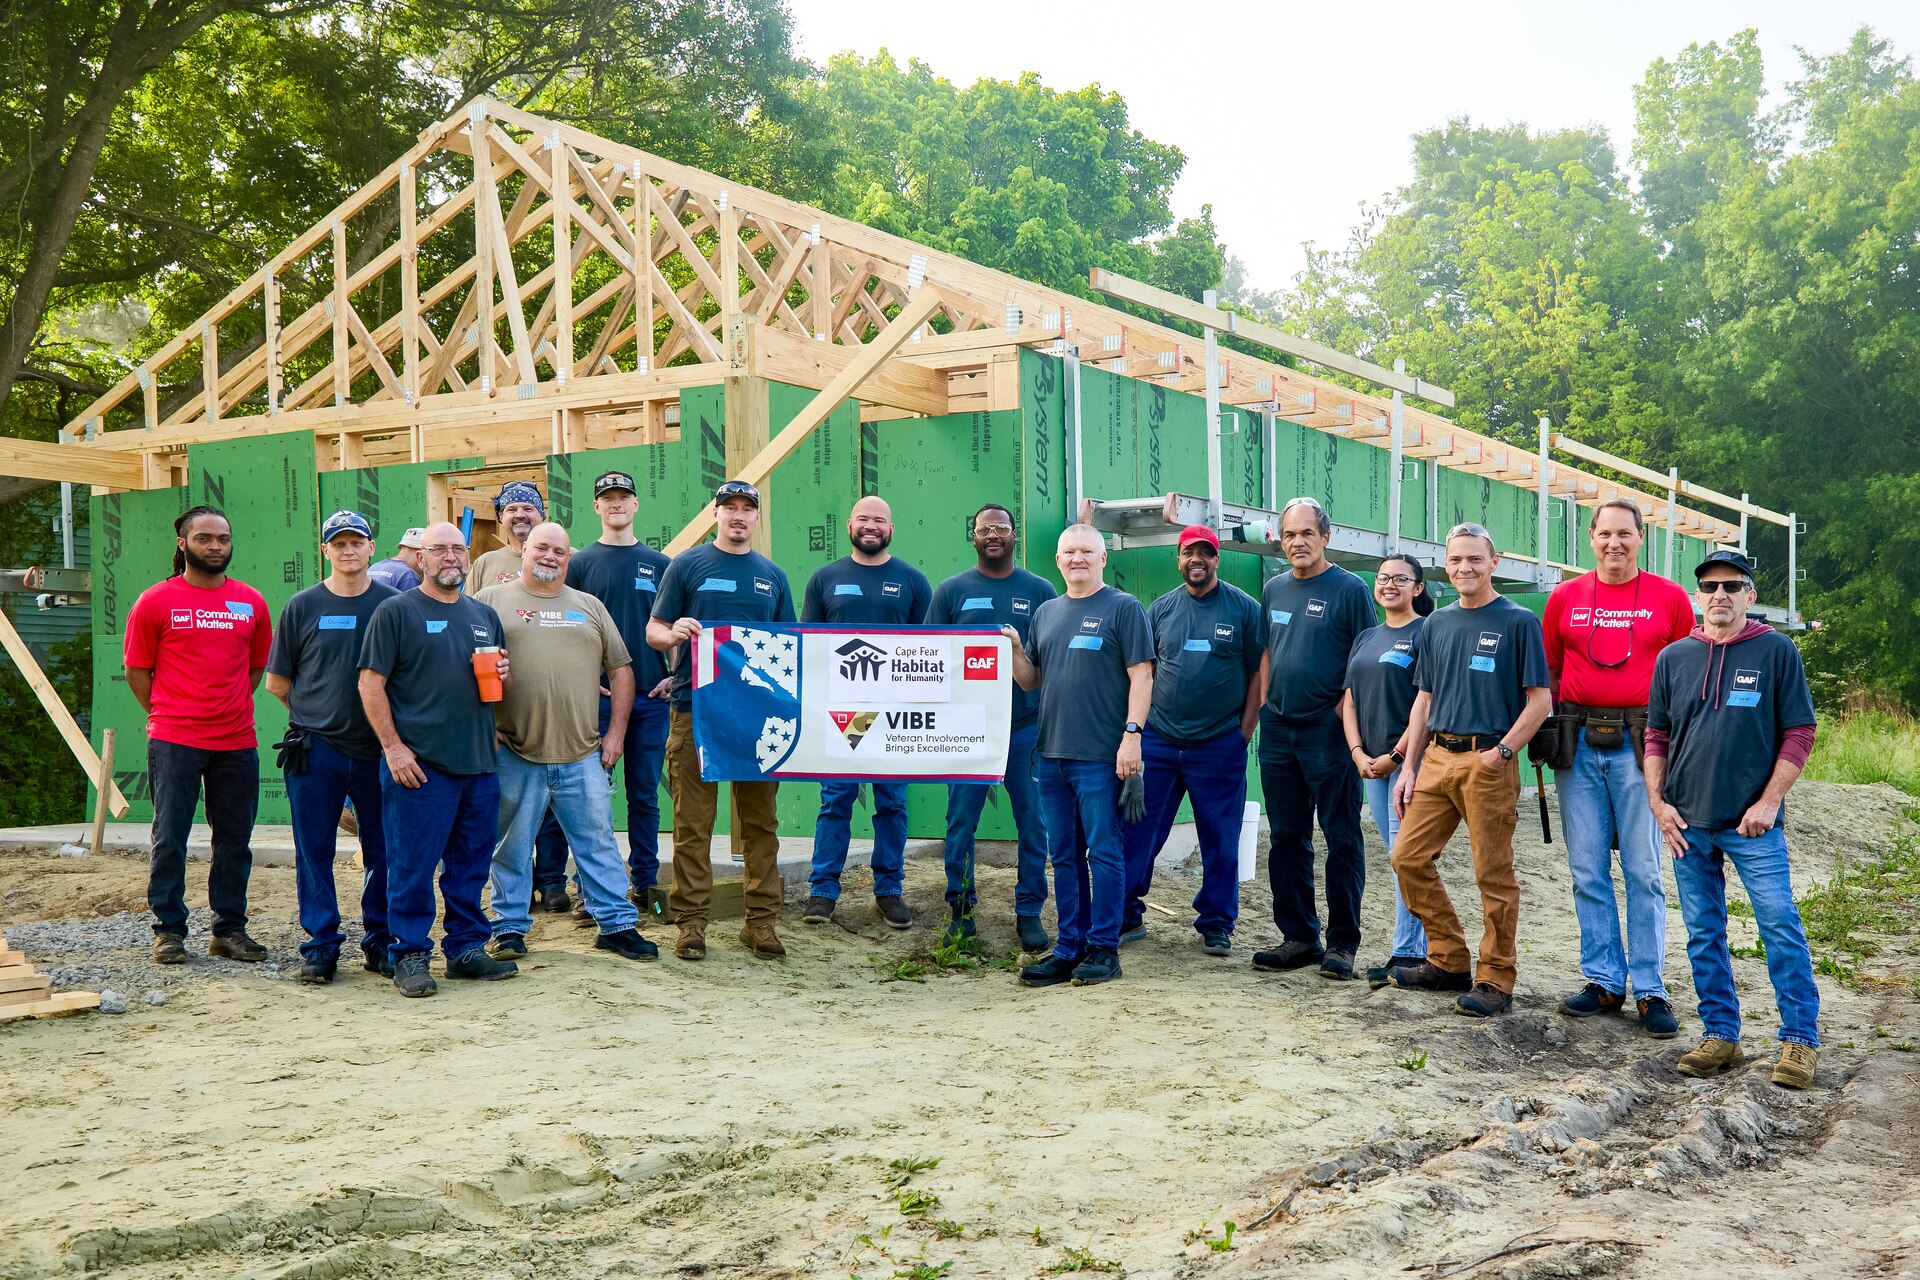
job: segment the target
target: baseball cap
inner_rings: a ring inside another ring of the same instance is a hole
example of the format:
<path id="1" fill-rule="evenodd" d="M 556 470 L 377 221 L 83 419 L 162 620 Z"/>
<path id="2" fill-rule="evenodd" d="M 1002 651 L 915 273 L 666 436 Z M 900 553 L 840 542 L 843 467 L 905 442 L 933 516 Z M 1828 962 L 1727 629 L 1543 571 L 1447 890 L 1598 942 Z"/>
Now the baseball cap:
<path id="1" fill-rule="evenodd" d="M 1209 545 L 1217 552 L 1219 548 L 1219 538 L 1214 530 L 1204 525 L 1189 525 L 1179 534 L 1176 545 L 1178 549 L 1192 543 L 1203 543 Z"/>
<path id="2" fill-rule="evenodd" d="M 617 471 L 607 471 L 595 479 L 592 495 L 596 498 L 607 492 L 619 490 L 637 495 L 637 489 L 631 476 L 626 473 Z"/>
<path id="3" fill-rule="evenodd" d="M 1751 582 L 1754 577 L 1753 566 L 1744 554 L 1733 550 L 1722 549 L 1712 552 L 1695 567 L 1696 580 L 1713 566 L 1725 566 L 1733 568 Z"/>
<path id="4" fill-rule="evenodd" d="M 341 533 L 352 532 L 371 540 L 372 536 L 371 528 L 366 518 L 354 511 L 342 510 L 329 515 L 322 524 L 322 542 L 328 542 Z"/>
<path id="5" fill-rule="evenodd" d="M 398 546 L 414 549 L 421 549 L 424 544 L 424 527 L 409 527 L 398 540 Z"/>
<path id="6" fill-rule="evenodd" d="M 731 498 L 739 497 L 747 499 L 758 509 L 761 504 L 761 497 L 757 488 L 747 482 L 736 480 L 730 480 L 723 483 L 716 489 L 714 501 L 716 507 Z"/>

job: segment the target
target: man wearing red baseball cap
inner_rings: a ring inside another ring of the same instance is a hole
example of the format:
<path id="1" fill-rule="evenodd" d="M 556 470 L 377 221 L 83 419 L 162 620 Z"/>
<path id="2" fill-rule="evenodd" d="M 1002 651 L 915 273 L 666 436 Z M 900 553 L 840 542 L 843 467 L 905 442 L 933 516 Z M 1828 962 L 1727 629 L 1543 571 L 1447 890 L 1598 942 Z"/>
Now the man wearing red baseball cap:
<path id="1" fill-rule="evenodd" d="M 1202 887 L 1193 904 L 1204 949 L 1208 955 L 1229 956 L 1238 903 L 1238 838 L 1245 803 L 1247 750 L 1259 713 L 1262 693 L 1257 676 L 1265 646 L 1265 620 L 1259 601 L 1218 578 L 1218 536 L 1207 526 L 1192 525 L 1179 534 L 1176 555 L 1184 586 L 1159 597 L 1148 612 L 1157 659 L 1151 706 L 1142 737 L 1146 809 L 1145 820 L 1124 827 L 1127 887 L 1120 943 L 1145 936 L 1144 899 L 1150 885 L 1154 860 L 1168 837 L 1182 799 L 1190 797 L 1202 858 Z"/>

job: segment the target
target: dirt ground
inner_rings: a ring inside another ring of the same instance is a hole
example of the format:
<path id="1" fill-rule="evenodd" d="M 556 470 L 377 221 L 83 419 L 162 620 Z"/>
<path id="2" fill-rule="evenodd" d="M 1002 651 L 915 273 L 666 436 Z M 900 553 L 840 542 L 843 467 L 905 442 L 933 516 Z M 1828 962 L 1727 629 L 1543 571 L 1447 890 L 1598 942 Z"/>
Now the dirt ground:
<path id="1" fill-rule="evenodd" d="M 804 927 L 791 904 L 780 924 L 791 958 L 760 963 L 717 926 L 707 962 L 636 965 L 591 950 L 589 932 L 543 917 L 516 981 L 442 985 L 438 998 L 410 1002 L 356 967 L 325 989 L 288 981 L 297 940 L 291 870 L 256 870 L 253 927 L 279 964 L 148 966 L 140 906 L 144 864 L 0 851 L 0 921 L 66 984 L 118 981 L 132 1011 L 0 1026 L 0 1278 L 94 1271 L 129 1277 L 474 1277 L 1027 1277 L 1122 1268 L 1136 1277 L 1920 1276 L 1919 1005 L 1899 992 L 1822 980 L 1824 1050 L 1815 1089 L 1794 1095 L 1766 1081 L 1776 1023 L 1762 960 L 1736 960 L 1749 1020 L 1748 1065 L 1713 1083 L 1685 1081 L 1670 1064 L 1697 1036 L 1678 911 L 1669 911 L 1669 972 L 1684 1038 L 1654 1043 L 1631 1017 L 1574 1023 L 1552 1007 L 1580 981 L 1564 850 L 1539 841 L 1522 844 L 1522 975 L 1514 1014 L 1485 1024 L 1453 1016 L 1437 997 L 1251 970 L 1249 952 L 1274 940 L 1263 878 L 1246 887 L 1234 957 L 1203 957 L 1187 921 L 1192 872 L 1160 875 L 1148 939 L 1124 950 L 1125 979 L 1099 988 L 1025 991 L 997 967 L 885 982 L 885 968 L 928 949 L 928 927 L 897 935 L 879 925 L 854 874 L 838 926 Z M 1801 785 L 1789 803 L 1794 858 L 1808 881 L 1885 844 L 1905 800 L 1891 789 Z M 982 869 L 982 934 L 1003 952 L 1012 947 L 1010 871 Z M 1384 959 L 1391 873 L 1372 842 L 1363 961 Z M 943 881 L 935 859 L 910 860 L 908 903 L 934 922 Z M 1442 863 L 1472 935 L 1479 925 L 1463 847 Z M 1212 1249 L 1232 1219 L 1232 1249 Z"/>

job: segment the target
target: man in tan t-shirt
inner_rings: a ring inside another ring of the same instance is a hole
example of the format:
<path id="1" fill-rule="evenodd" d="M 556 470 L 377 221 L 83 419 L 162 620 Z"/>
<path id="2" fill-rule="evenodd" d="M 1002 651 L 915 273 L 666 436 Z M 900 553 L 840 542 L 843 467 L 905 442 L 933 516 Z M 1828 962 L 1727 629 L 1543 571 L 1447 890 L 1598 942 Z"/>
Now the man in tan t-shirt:
<path id="1" fill-rule="evenodd" d="M 507 546 L 491 549 L 473 560 L 469 578 L 470 591 L 475 594 L 487 587 L 513 581 L 522 574 L 522 562 L 530 530 L 545 517 L 544 500 L 534 483 L 513 480 L 504 486 L 494 500 L 499 528 L 507 540 Z"/>
<path id="2" fill-rule="evenodd" d="M 631 657 L 610 614 L 600 600 L 564 585 L 571 550 L 565 528 L 548 522 L 528 530 L 519 579 L 483 588 L 474 598 L 496 610 L 513 664 L 513 685 L 496 709 L 500 795 L 499 837 L 492 864 L 493 937 L 487 948 L 497 960 L 524 957 L 530 924 L 534 836 L 550 806 L 572 848 L 582 895 L 600 930 L 596 946 L 636 960 L 657 958 L 658 948 L 638 933 L 638 911 L 628 899 L 626 866 L 612 838 L 610 772 L 621 755 L 634 692 Z M 612 714 L 605 735 L 597 732 L 602 675 L 611 694 Z"/>

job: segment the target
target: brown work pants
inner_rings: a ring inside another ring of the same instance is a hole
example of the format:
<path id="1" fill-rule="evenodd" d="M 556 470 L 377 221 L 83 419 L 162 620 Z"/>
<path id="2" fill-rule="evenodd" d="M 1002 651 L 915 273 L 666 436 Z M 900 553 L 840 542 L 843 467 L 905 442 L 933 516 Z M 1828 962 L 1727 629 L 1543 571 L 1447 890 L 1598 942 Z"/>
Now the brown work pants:
<path id="1" fill-rule="evenodd" d="M 673 810 L 673 879 L 668 906 L 678 922 L 705 928 L 710 912 L 713 881 L 711 845 L 718 804 L 719 783 L 702 780 L 693 734 L 691 713 L 676 708 L 672 711 L 665 766 Z M 743 856 L 745 913 L 747 921 L 772 923 L 782 903 L 782 884 L 777 867 L 778 847 L 776 802 L 778 783 L 728 783 L 731 799 L 731 846 Z"/>
<path id="2" fill-rule="evenodd" d="M 1390 857 L 1404 902 L 1426 929 L 1429 961 L 1445 970 L 1464 973 L 1470 964 L 1463 930 L 1436 865 L 1442 850 L 1464 818 L 1468 829 L 1475 878 L 1482 899 L 1484 924 L 1476 979 L 1511 994 L 1517 977 L 1516 935 L 1519 910 L 1519 888 L 1513 866 L 1512 838 L 1516 827 L 1520 779 L 1517 761 L 1507 761 L 1498 769 L 1489 769 L 1474 750 L 1455 754 L 1429 744 L 1419 767 L 1414 795 L 1405 813 Z"/>

